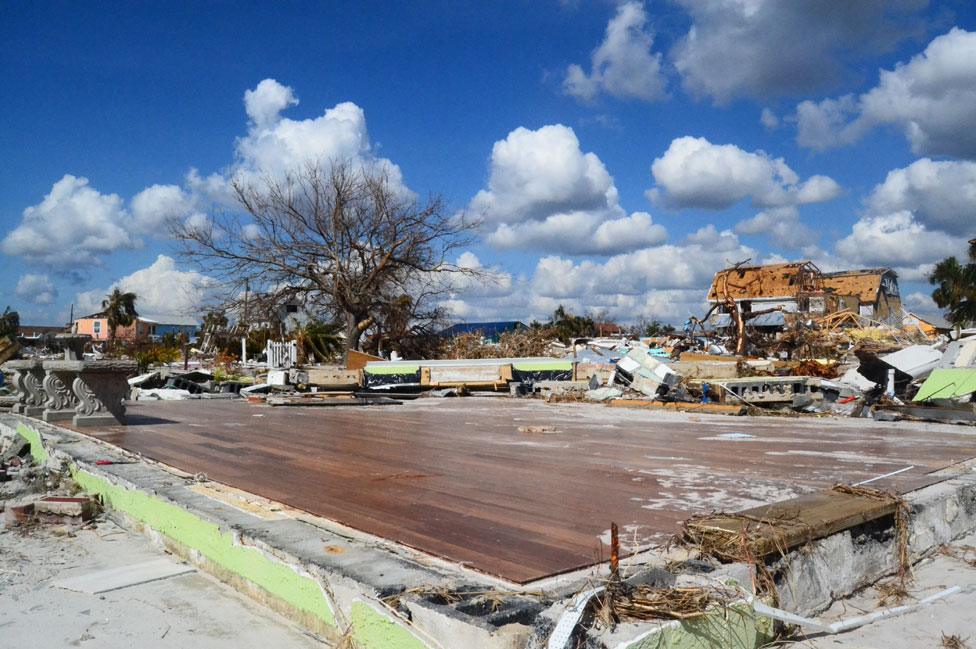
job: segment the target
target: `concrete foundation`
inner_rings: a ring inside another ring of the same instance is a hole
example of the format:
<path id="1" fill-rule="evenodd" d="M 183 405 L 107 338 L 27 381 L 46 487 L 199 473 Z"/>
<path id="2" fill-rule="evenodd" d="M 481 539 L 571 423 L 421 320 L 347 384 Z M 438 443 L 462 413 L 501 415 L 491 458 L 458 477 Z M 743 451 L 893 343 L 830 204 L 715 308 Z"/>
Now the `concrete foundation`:
<path id="1" fill-rule="evenodd" d="M 97 460 L 131 461 L 121 449 L 75 432 L 14 415 L 0 417 L 0 435 L 18 435 L 29 441 L 34 459 L 66 470 L 84 490 L 99 497 L 110 511 L 174 553 L 333 642 L 349 636 L 363 649 L 408 649 L 456 647 L 501 648 L 544 647 L 549 633 L 576 593 L 607 577 L 605 565 L 519 586 L 289 508 L 146 461 L 98 466 Z M 836 600 L 896 570 L 895 539 L 890 521 L 882 521 L 810 543 L 770 564 L 777 577 L 779 606 L 806 615 L 817 614 Z M 771 639 L 773 624 L 752 611 L 745 592 L 743 602 L 688 622 L 622 624 L 611 630 L 590 630 L 585 645 L 593 648 L 646 649 L 653 647 L 757 647 Z M 976 475 L 967 462 L 943 471 L 944 481 L 906 495 L 911 511 L 910 552 L 917 558 L 976 528 Z M 707 575 L 677 574 L 677 583 L 738 583 L 747 589 L 751 574 L 748 566 L 728 565 Z M 664 566 L 669 558 L 657 549 L 626 559 L 628 571 Z M 474 593 L 498 592 L 498 606 L 479 603 Z M 445 600 L 443 591 L 458 594 Z"/>

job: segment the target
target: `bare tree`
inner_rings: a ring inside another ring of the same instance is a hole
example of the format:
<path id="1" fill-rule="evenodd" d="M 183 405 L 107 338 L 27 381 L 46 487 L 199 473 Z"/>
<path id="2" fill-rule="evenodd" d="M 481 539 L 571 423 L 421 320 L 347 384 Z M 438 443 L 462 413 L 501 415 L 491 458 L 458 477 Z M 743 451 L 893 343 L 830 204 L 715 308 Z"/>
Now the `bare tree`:
<path id="1" fill-rule="evenodd" d="M 256 183 L 240 178 L 232 185 L 243 214 L 215 214 L 204 227 L 190 223 L 174 224 L 174 235 L 183 245 L 183 255 L 224 280 L 231 296 L 240 296 L 246 280 L 253 291 L 282 300 L 299 300 L 324 312 L 344 326 L 346 350 L 358 348 L 365 332 L 387 328 L 385 320 L 395 313 L 397 329 L 402 329 L 404 320 L 436 317 L 435 298 L 451 288 L 450 278 L 459 273 L 477 275 L 477 271 L 449 263 L 451 254 L 469 243 L 478 223 L 457 215 L 447 214 L 441 197 L 431 196 L 422 202 L 393 185 L 382 168 L 358 168 L 346 163 L 311 163 L 282 177 L 266 176 Z"/>

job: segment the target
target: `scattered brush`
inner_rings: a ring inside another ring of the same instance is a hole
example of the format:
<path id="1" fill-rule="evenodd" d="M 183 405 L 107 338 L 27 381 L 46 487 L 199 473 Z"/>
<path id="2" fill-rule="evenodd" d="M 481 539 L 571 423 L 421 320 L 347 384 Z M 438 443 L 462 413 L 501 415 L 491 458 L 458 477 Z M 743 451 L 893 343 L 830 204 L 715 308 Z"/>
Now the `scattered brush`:
<path id="1" fill-rule="evenodd" d="M 765 519 L 738 513 L 718 513 L 691 516 L 684 523 L 681 531 L 671 539 L 669 545 L 676 545 L 696 549 L 701 555 L 714 557 L 724 562 L 751 561 L 769 554 L 776 549 L 776 540 L 778 533 L 794 526 L 799 521 L 792 519 Z M 738 529 L 727 529 L 716 522 L 728 523 L 730 521 L 739 521 Z"/>
<path id="2" fill-rule="evenodd" d="M 602 626 L 610 627 L 616 622 L 659 620 L 688 620 L 704 616 L 710 607 L 727 605 L 738 596 L 736 592 L 730 589 L 695 587 L 673 588 L 656 588 L 648 586 L 639 586 L 631 589 L 608 590 L 606 594 L 599 598 L 594 613 L 595 618 Z"/>
<path id="3" fill-rule="evenodd" d="M 879 593 L 878 602 L 879 606 L 886 607 L 892 604 L 898 605 L 910 596 L 904 583 L 899 579 L 890 581 L 876 584 L 874 588 Z"/>
<path id="4" fill-rule="evenodd" d="M 439 604 L 452 606 L 463 602 L 476 605 L 481 604 L 487 605 L 492 612 L 496 612 L 506 601 L 514 598 L 525 599 L 543 599 L 547 596 L 541 591 L 512 591 L 500 589 L 476 590 L 454 589 L 443 587 L 422 586 L 405 590 L 381 599 L 383 603 L 394 609 L 398 609 L 402 598 L 409 595 Z"/>
<path id="5" fill-rule="evenodd" d="M 976 547 L 965 545 L 945 545 L 940 548 L 940 553 L 944 555 L 961 561 L 972 568 L 976 568 Z"/>
<path id="6" fill-rule="evenodd" d="M 806 525 L 795 516 L 784 516 L 774 519 L 759 518 L 743 514 L 714 513 L 706 515 L 696 515 L 686 520 L 681 531 L 669 541 L 669 547 L 675 545 L 695 550 L 701 557 L 711 557 L 725 563 L 745 563 L 754 567 L 753 588 L 755 593 L 776 598 L 775 578 L 767 566 L 765 558 L 776 553 L 783 558 L 787 552 L 781 541 L 788 533 Z M 717 519 L 723 522 L 738 521 L 737 529 L 727 529 L 714 523 Z"/>
<path id="7" fill-rule="evenodd" d="M 955 634 L 951 635 L 946 635 L 943 631 L 941 642 L 941 647 L 948 649 L 968 649 L 968 645 L 966 643 L 967 637 L 964 641 L 960 636 Z"/>

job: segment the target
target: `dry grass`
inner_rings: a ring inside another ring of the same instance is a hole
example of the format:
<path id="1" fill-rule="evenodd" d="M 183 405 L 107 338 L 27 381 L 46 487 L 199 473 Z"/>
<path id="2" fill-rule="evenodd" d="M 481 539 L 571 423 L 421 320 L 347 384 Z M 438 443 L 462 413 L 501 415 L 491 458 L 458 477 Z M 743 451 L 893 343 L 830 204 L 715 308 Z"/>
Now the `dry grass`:
<path id="1" fill-rule="evenodd" d="M 401 599 L 405 596 L 411 596 L 451 606 L 463 602 L 474 604 L 486 604 L 492 612 L 497 611 L 505 601 L 515 598 L 522 599 L 544 599 L 547 595 L 542 591 L 512 591 L 500 589 L 491 589 L 479 591 L 467 590 L 456 590 L 445 587 L 433 587 L 425 586 L 407 589 L 401 592 L 382 599 L 383 603 L 395 610 L 399 607 Z"/>
<path id="2" fill-rule="evenodd" d="M 557 336 L 548 328 L 529 329 L 501 333 L 497 346 L 483 343 L 482 335 L 477 332 L 460 334 L 451 339 L 445 344 L 440 356 L 444 358 L 455 359 L 516 358 L 550 355 L 549 346 Z"/>
<path id="3" fill-rule="evenodd" d="M 780 540 L 788 530 L 794 529 L 801 522 L 795 518 L 764 519 L 742 514 L 714 513 L 714 514 L 694 516 L 686 520 L 681 531 L 669 541 L 669 547 L 675 545 L 693 550 L 703 557 L 711 557 L 725 563 L 744 563 L 754 566 L 752 587 L 755 593 L 776 598 L 775 578 L 766 565 L 765 557 L 774 553 L 784 558 L 788 549 L 780 544 Z M 734 531 L 708 524 L 716 518 L 740 521 L 739 529 Z"/>
<path id="4" fill-rule="evenodd" d="M 884 607 L 894 604 L 899 604 L 910 596 L 904 584 L 900 579 L 890 581 L 876 584 L 874 588 L 878 593 L 878 605 Z"/>
<path id="5" fill-rule="evenodd" d="M 939 552 L 944 555 L 961 561 L 972 568 L 976 568 L 976 547 L 965 545 L 945 545 L 940 548 Z"/>
<path id="6" fill-rule="evenodd" d="M 675 588 L 656 588 L 648 586 L 639 586 L 631 589 L 621 588 L 609 588 L 602 597 L 598 597 L 594 614 L 595 620 L 607 628 L 618 622 L 658 620 L 687 620 L 700 617 L 706 614 L 709 608 L 716 606 L 726 606 L 739 596 L 734 590 L 728 589 L 695 587 Z"/>
<path id="7" fill-rule="evenodd" d="M 940 646 L 946 649 L 967 649 L 968 647 L 966 641 L 968 638 L 964 639 L 957 635 L 947 635 L 943 632 Z"/>

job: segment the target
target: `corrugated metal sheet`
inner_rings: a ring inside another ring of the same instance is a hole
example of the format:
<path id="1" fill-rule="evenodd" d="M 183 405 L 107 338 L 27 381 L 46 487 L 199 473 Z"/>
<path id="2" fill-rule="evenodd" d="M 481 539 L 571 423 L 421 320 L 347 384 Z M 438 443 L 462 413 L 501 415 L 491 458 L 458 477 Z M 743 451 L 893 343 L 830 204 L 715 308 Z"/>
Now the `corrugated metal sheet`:
<path id="1" fill-rule="evenodd" d="M 780 312 L 772 312 L 755 317 L 746 321 L 746 326 L 768 327 L 785 326 L 786 322 L 784 313 Z M 726 328 L 731 326 L 731 318 L 730 314 L 715 314 L 709 320 L 710 324 L 717 328 Z"/>
<path id="2" fill-rule="evenodd" d="M 942 352 L 923 345 L 913 345 L 893 353 L 877 357 L 888 365 L 904 373 L 916 378 L 926 375 L 938 366 L 942 358 Z"/>

